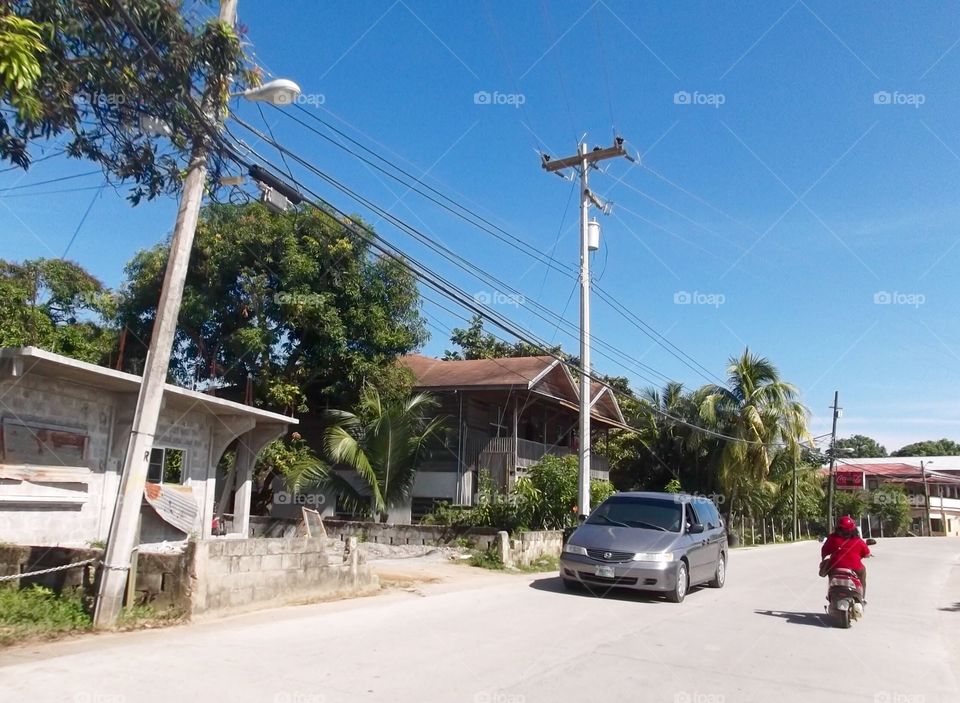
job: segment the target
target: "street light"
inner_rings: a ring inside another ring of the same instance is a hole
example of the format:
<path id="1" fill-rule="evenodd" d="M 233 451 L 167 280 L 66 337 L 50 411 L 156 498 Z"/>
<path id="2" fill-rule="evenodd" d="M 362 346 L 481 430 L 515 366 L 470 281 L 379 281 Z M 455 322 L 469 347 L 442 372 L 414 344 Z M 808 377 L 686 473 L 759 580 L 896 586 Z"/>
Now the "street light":
<path id="1" fill-rule="evenodd" d="M 251 101 L 264 102 L 277 106 L 283 106 L 291 104 L 301 95 L 301 89 L 294 81 L 287 79 L 276 79 L 237 94 Z"/>
<path id="2" fill-rule="evenodd" d="M 206 133 L 194 138 L 160 297 L 122 469 L 119 488 L 107 540 L 94 619 L 95 627 L 113 627 L 119 614 L 131 565 L 131 554 L 138 540 L 138 529 L 149 460 L 160 414 L 165 384 L 206 177 L 209 152 Z M 288 105 L 299 95 L 299 88 L 291 81 L 280 79 L 243 93 L 248 99 Z M 221 0 L 219 20 L 231 28 L 236 24 L 236 0 Z M 212 95 L 209 86 L 204 96 L 202 109 L 219 123 L 222 119 L 221 110 L 212 109 Z"/>

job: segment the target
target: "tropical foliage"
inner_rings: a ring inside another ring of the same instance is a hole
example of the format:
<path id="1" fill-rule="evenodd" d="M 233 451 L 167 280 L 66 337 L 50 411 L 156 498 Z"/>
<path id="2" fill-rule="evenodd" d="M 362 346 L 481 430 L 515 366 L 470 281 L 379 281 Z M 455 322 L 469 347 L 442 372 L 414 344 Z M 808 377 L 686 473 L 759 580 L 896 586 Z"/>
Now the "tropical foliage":
<path id="1" fill-rule="evenodd" d="M 59 259 L 38 259 L 15 263 L 0 260 L 0 347 L 35 346 L 93 363 L 104 363 L 115 343 L 116 336 L 110 326 L 103 323 L 115 313 L 115 300 L 99 281 L 77 264 Z"/>
<path id="2" fill-rule="evenodd" d="M 836 446 L 838 455 L 854 458 L 874 458 L 887 456 L 886 449 L 873 438 L 859 434 L 855 434 L 848 438 L 841 438 L 836 440 Z"/>
<path id="3" fill-rule="evenodd" d="M 505 496 L 497 490 L 487 472 L 481 472 L 477 504 L 471 508 L 461 509 L 442 504 L 424 520 L 428 524 L 444 524 L 465 527 L 493 527 L 510 532 L 525 530 L 560 530 L 577 524 L 578 462 L 576 456 L 568 455 L 562 457 L 547 455 L 518 479 L 510 493 Z M 607 481 L 591 480 L 591 505 L 597 505 L 614 492 L 614 486 Z"/>
<path id="4" fill-rule="evenodd" d="M 894 452 L 890 455 L 897 457 L 920 456 L 960 456 L 960 443 L 945 438 L 938 440 L 930 440 L 909 444 Z"/>
<path id="5" fill-rule="evenodd" d="M 372 257 L 368 245 L 331 217 L 313 210 L 274 214 L 258 204 L 244 206 L 214 205 L 205 210 L 199 226 L 188 273 L 171 366 L 172 377 L 183 386 L 194 383 L 244 387 L 249 377 L 258 403 L 289 412 L 319 411 L 329 407 L 353 408 L 365 383 L 374 383 L 385 396 L 407 394 L 410 381 L 393 363 L 396 357 L 417 347 L 425 338 L 416 285 L 411 275 L 394 260 Z M 116 324 L 129 332 L 124 361 L 136 369 L 145 357 L 168 254 L 168 243 L 139 253 L 128 266 Z"/>
<path id="6" fill-rule="evenodd" d="M 98 163 L 110 179 L 134 184 L 129 197 L 133 202 L 178 190 L 191 141 L 205 132 L 196 111 L 188 108 L 195 85 L 209 85 L 212 105 L 225 106 L 229 93 L 259 82 L 259 72 L 247 68 L 240 37 L 227 25 L 182 12 L 182 3 L 161 0 L 115 3 L 99 0 L 14 0 L 0 4 L 0 107 L 0 156 L 0 160 L 28 169 L 36 149 L 48 146 L 51 139 L 61 138 L 66 155 Z M 166 127 L 165 134 L 144 128 L 145 121 Z M 213 157 L 211 184 L 215 184 L 220 160 Z"/>
<path id="7" fill-rule="evenodd" d="M 350 507 L 367 512 L 382 522 L 387 522 L 389 509 L 409 501 L 418 467 L 427 455 L 431 443 L 445 423 L 445 418 L 433 414 L 437 402 L 427 394 L 414 394 L 405 399 L 384 400 L 374 386 L 368 384 L 363 390 L 357 411 L 329 410 L 327 416 L 330 423 L 324 434 L 324 459 L 300 474 L 299 482 L 309 487 L 330 488 Z M 348 469 L 350 474 L 339 473 L 339 469 Z"/>

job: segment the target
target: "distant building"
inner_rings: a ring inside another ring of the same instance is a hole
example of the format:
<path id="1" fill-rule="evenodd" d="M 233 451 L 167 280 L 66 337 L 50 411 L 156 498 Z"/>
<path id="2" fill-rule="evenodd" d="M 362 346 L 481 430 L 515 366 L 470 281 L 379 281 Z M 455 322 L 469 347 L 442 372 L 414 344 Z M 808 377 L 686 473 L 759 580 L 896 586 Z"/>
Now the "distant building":
<path id="1" fill-rule="evenodd" d="M 910 506 L 911 523 L 909 529 L 914 535 L 927 534 L 926 521 L 926 492 L 930 495 L 930 521 L 934 535 L 960 536 L 960 457 L 888 457 L 882 458 L 844 459 L 836 464 L 838 490 L 873 490 L 884 484 L 895 484 L 904 486 Z M 879 536 L 880 526 L 877 516 L 869 516 L 864 527 L 869 536 Z M 924 486 L 924 474 L 926 478 L 926 490 Z"/>

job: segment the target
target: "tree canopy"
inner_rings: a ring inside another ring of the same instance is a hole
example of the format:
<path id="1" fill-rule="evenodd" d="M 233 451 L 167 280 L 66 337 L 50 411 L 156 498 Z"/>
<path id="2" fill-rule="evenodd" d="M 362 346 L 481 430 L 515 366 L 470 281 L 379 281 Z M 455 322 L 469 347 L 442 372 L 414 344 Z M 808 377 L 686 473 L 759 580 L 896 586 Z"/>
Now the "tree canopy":
<path id="1" fill-rule="evenodd" d="M 852 458 L 870 458 L 887 457 L 886 449 L 874 439 L 865 435 L 855 434 L 850 437 L 838 439 L 836 442 L 837 449 L 850 450 L 849 452 L 838 452 L 840 455 Z"/>
<path id="2" fill-rule="evenodd" d="M 562 349 L 558 346 L 546 350 L 541 347 L 522 341 L 512 343 L 501 340 L 491 333 L 485 331 L 482 316 L 476 315 L 471 318 L 468 328 L 454 328 L 451 333 L 450 341 L 460 349 L 445 350 L 443 359 L 448 360 L 469 360 L 542 355 L 549 354 L 560 354 Z"/>
<path id="3" fill-rule="evenodd" d="M 93 363 L 104 363 L 116 340 L 116 335 L 104 321 L 115 313 L 115 300 L 101 282 L 75 263 L 58 259 L 37 259 L 16 263 L 0 260 L 0 347 L 35 346 Z"/>
<path id="4" fill-rule="evenodd" d="M 244 387 L 250 377 L 257 398 L 265 404 L 290 411 L 354 406 L 366 381 L 374 384 L 389 396 L 392 388 L 406 389 L 410 380 L 394 363 L 396 357 L 417 348 L 426 337 L 419 309 L 419 297 L 413 276 L 395 260 L 372 256 L 367 244 L 334 219 L 313 209 L 273 214 L 257 203 L 244 206 L 215 205 L 205 209 L 198 228 L 186 283 L 171 366 L 171 377 L 185 387 L 195 383 Z M 137 367 L 145 357 L 168 254 L 168 242 L 138 254 L 128 265 L 118 315 L 118 326 L 128 330 L 124 365 Z"/>
<path id="5" fill-rule="evenodd" d="M 101 0 L 12 0 L 0 5 L 0 108 L 0 155 L 0 160 L 28 169 L 35 150 L 60 136 L 68 137 L 63 151 L 71 157 L 97 162 L 109 178 L 134 183 L 130 198 L 133 202 L 178 190 L 189 142 L 206 131 L 188 102 L 197 100 L 197 86 L 209 85 L 208 95 L 214 105 L 225 105 L 231 91 L 258 82 L 258 73 L 247 69 L 239 38 L 233 29 L 216 20 L 204 21 L 184 14 L 181 1 L 155 0 L 118 3 Z M 216 178 L 219 160 L 214 153 L 212 177 Z M 231 81 L 219 80 L 220 75 L 231 76 Z"/>
<path id="6" fill-rule="evenodd" d="M 960 443 L 945 438 L 938 440 L 928 440 L 909 444 L 892 453 L 891 456 L 898 457 L 921 456 L 960 456 Z"/>

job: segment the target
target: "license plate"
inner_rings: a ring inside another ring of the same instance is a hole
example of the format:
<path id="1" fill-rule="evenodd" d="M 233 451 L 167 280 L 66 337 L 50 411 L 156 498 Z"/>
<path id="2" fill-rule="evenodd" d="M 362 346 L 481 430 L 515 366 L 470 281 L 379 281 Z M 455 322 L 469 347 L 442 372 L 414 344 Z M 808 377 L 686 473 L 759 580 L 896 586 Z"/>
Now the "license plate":
<path id="1" fill-rule="evenodd" d="M 615 576 L 614 568 L 611 566 L 596 566 L 595 573 L 596 576 L 604 578 L 614 578 Z"/>

